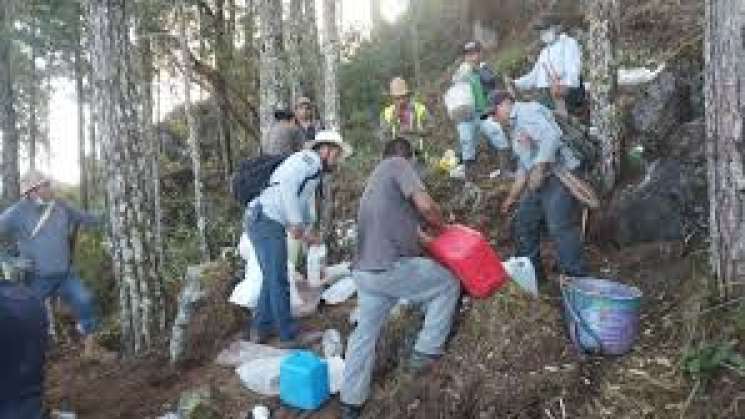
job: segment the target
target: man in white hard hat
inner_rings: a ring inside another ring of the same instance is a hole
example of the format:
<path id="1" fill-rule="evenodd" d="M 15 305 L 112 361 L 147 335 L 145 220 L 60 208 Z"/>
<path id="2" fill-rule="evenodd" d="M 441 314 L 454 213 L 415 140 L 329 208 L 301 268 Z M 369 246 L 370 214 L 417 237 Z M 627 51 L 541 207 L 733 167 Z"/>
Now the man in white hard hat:
<path id="1" fill-rule="evenodd" d="M 30 261 L 29 286 L 42 300 L 52 295 L 58 294 L 73 310 L 79 322 L 79 329 L 85 337 L 85 354 L 91 356 L 98 349 L 93 336 L 97 323 L 92 293 L 86 288 L 72 265 L 71 235 L 80 226 L 98 226 L 100 223 L 97 217 L 74 208 L 64 201 L 55 198 L 50 179 L 40 172 L 32 170 L 22 177 L 21 184 L 22 198 L 15 204 L 0 214 L 0 234 L 10 237 L 15 240 L 21 257 Z"/>
<path id="2" fill-rule="evenodd" d="M 300 346 L 297 327 L 291 316 L 289 286 L 287 275 L 287 232 L 296 239 L 311 244 L 320 242 L 319 235 L 313 231 L 310 206 L 324 174 L 333 172 L 341 160 L 351 155 L 352 149 L 336 131 L 320 131 L 312 142 L 307 144 L 306 149 L 293 154 L 281 163 L 270 177 L 269 185 L 259 196 L 249 203 L 246 212 L 247 233 L 253 244 L 263 275 L 263 281 L 250 332 L 253 343 L 264 343 L 276 330 L 280 340 L 279 346 L 288 348 Z"/>

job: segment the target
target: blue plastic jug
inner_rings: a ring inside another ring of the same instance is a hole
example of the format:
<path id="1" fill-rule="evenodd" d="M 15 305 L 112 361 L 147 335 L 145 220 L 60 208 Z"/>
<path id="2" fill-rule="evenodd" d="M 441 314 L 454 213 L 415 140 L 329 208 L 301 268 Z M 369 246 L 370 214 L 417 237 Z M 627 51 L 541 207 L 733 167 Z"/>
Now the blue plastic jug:
<path id="1" fill-rule="evenodd" d="M 283 403 L 296 408 L 307 410 L 313 410 L 318 408 L 329 398 L 329 384 L 327 363 L 311 352 L 305 351 L 299 351 L 285 358 L 280 365 L 280 398 Z"/>

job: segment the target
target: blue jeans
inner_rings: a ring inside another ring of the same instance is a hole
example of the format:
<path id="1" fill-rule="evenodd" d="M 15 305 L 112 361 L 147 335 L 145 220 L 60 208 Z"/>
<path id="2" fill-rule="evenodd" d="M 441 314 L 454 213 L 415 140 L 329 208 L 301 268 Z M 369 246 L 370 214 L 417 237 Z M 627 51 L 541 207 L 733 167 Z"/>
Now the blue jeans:
<path id="1" fill-rule="evenodd" d="M 41 395 L 32 395 L 26 397 L 4 400 L 0 400 L 0 419 L 42 419 L 43 415 L 42 406 L 42 399 Z"/>
<path id="2" fill-rule="evenodd" d="M 476 159 L 476 154 L 480 142 L 481 134 L 487 137 L 490 145 L 499 150 L 504 150 L 509 148 L 510 146 L 500 125 L 490 119 L 481 120 L 478 115 L 472 120 L 458 123 L 456 128 L 458 133 L 461 150 L 461 156 L 463 161 L 471 161 Z"/>
<path id="3" fill-rule="evenodd" d="M 295 323 L 291 315 L 290 292 L 287 264 L 288 255 L 286 230 L 283 225 L 265 216 L 259 209 L 252 209 L 253 214 L 249 214 L 248 235 L 253 245 L 263 277 L 261 289 L 254 314 L 253 327 L 261 334 L 269 334 L 276 324 L 280 339 L 284 341 L 293 339 L 296 334 Z"/>
<path id="4" fill-rule="evenodd" d="M 461 291 L 460 284 L 450 271 L 431 259 L 422 257 L 408 257 L 399 259 L 391 269 L 379 272 L 355 271 L 353 275 L 358 294 L 359 320 L 357 326 L 349 339 L 346 352 L 346 363 L 341 391 L 341 401 L 348 404 L 361 405 L 369 396 L 373 367 L 375 363 L 375 348 L 378 335 L 391 309 L 402 298 L 423 306 L 425 311 L 424 325 L 418 336 L 414 349 L 418 352 L 433 355 L 441 354 L 451 328 L 454 315 Z"/>
<path id="5" fill-rule="evenodd" d="M 558 249 L 559 262 L 561 273 L 571 276 L 582 276 L 586 274 L 586 267 L 583 254 L 583 246 L 580 239 L 579 228 L 578 204 L 575 199 L 556 176 L 550 176 L 541 188 L 536 191 L 527 191 L 519 203 L 515 223 L 515 230 L 517 242 L 517 256 L 529 257 L 535 268 L 539 278 L 543 279 L 543 271 L 541 267 L 540 246 L 542 226 L 544 221 L 551 237 Z"/>
<path id="6" fill-rule="evenodd" d="M 62 299 L 64 303 L 73 309 L 74 313 L 78 319 L 83 334 L 87 335 L 91 334 L 95 331 L 97 324 L 94 305 L 94 299 L 92 294 L 82 283 L 79 277 L 76 273 L 71 272 L 67 274 L 45 277 L 35 277 L 30 280 L 29 287 L 43 300 L 57 293 Z"/>

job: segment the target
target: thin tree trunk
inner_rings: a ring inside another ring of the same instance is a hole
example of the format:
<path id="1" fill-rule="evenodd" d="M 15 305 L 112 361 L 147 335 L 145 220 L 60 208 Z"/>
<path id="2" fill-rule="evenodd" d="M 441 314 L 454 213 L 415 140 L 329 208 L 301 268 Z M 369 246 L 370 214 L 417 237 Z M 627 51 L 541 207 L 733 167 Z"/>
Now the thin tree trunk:
<path id="1" fill-rule="evenodd" d="M 323 4 L 324 28 L 324 46 L 323 51 L 325 60 L 324 97 L 325 110 L 324 115 L 326 128 L 341 131 L 340 107 L 337 75 L 340 55 L 339 51 L 337 19 L 336 12 L 337 0 L 324 0 Z M 325 235 L 332 241 L 333 232 L 332 223 L 334 212 L 334 177 L 329 174 L 324 177 L 323 184 L 323 199 L 321 203 L 320 226 Z"/>
<path id="2" fill-rule="evenodd" d="M 19 136 L 17 126 L 17 118 L 15 109 L 14 72 L 12 64 L 12 54 L 13 24 L 12 3 L 5 1 L 0 4 L 0 127 L 3 133 L 2 150 L 2 166 L 1 171 L 3 184 L 2 195 L 3 201 L 7 204 L 19 199 L 19 179 L 18 150 Z"/>
<path id="3" fill-rule="evenodd" d="M 217 113 L 217 118 L 220 152 L 222 164 L 223 183 L 228 191 L 230 187 L 230 179 L 232 172 L 232 137 L 230 120 L 224 105 L 229 100 L 225 96 L 226 89 L 215 89 L 213 96 L 213 105 Z M 226 25 L 225 14 L 225 0 L 216 0 L 216 66 L 217 70 L 222 76 L 223 80 L 231 81 L 231 74 L 233 51 L 233 38 L 230 31 L 230 26 Z"/>
<path id="4" fill-rule="evenodd" d="M 323 54 L 325 59 L 324 98 L 325 111 L 324 116 L 326 127 L 339 131 L 340 127 L 339 107 L 338 84 L 337 75 L 339 59 L 339 53 L 338 32 L 336 14 L 336 4 L 337 0 L 323 0 L 324 32 L 324 39 Z"/>
<path id="5" fill-rule="evenodd" d="M 152 163 L 152 173 L 155 225 L 155 243 L 157 258 L 161 272 L 166 263 L 163 240 L 163 231 L 160 182 L 160 159 L 162 150 L 160 130 L 161 114 L 160 75 L 160 71 L 156 70 L 157 99 L 156 102 L 156 117 L 153 136 L 154 148 Z M 159 280 L 160 303 L 159 310 L 160 317 L 158 327 L 161 331 L 166 329 L 165 290 L 165 285 L 161 276 Z"/>
<path id="6" fill-rule="evenodd" d="M 276 109 L 287 108 L 288 102 L 286 84 L 285 66 L 283 60 L 284 55 L 282 25 L 282 15 L 279 11 L 283 10 L 281 0 L 259 0 L 260 27 L 261 31 L 260 72 L 260 127 L 262 139 L 266 136 L 274 120 L 273 114 Z"/>
<path id="7" fill-rule="evenodd" d="M 194 194 L 195 216 L 197 223 L 197 230 L 199 247 L 201 260 L 206 263 L 210 258 L 206 236 L 206 218 L 204 213 L 203 182 L 201 176 L 201 153 L 197 129 L 198 125 L 194 114 L 191 107 L 191 82 L 192 78 L 191 73 L 191 66 L 189 48 L 189 39 L 186 26 L 187 24 L 185 0 L 181 0 L 180 3 L 181 20 L 180 25 L 180 33 L 184 73 L 184 110 L 187 122 L 190 151 L 193 169 L 194 181 Z"/>
<path id="8" fill-rule="evenodd" d="M 303 63 L 307 89 L 303 93 L 313 98 L 318 113 L 324 109 L 323 100 L 323 63 L 319 40 L 319 33 L 318 24 L 316 16 L 316 4 L 315 0 L 303 0 L 303 30 L 307 32 L 304 38 L 303 53 Z"/>
<path id="9" fill-rule="evenodd" d="M 303 71 L 303 52 L 305 31 L 303 29 L 303 0 L 291 0 L 290 5 L 290 13 L 287 22 L 287 31 L 285 32 L 286 46 L 288 53 L 289 60 L 290 98 L 291 103 L 295 103 L 299 97 L 305 95 L 303 83 L 305 78 Z"/>
<path id="10" fill-rule="evenodd" d="M 165 329 L 165 305 L 162 278 L 159 273 L 163 265 L 162 242 L 159 229 L 160 219 L 160 196 L 159 184 L 160 180 L 159 167 L 159 146 L 156 139 L 157 127 L 153 122 L 153 89 L 154 69 L 152 45 L 150 16 L 144 15 L 138 20 L 140 71 L 140 78 L 142 109 L 142 121 L 145 155 L 146 161 L 144 167 L 149 167 L 149 172 L 145 171 L 147 181 L 145 189 L 147 197 L 147 204 L 151 206 L 146 214 L 150 216 L 146 221 L 150 231 L 155 231 L 154 243 L 155 251 L 151 255 L 150 271 L 143 274 L 144 287 L 152 282 L 152 300 L 149 306 L 143 306 L 143 312 L 153 317 L 151 323 L 158 334 L 162 333 Z"/>
<path id="11" fill-rule="evenodd" d="M 81 44 L 81 29 L 79 21 L 75 28 L 74 65 L 78 111 L 78 136 L 79 158 L 79 168 L 80 172 L 79 179 L 80 194 L 82 207 L 87 210 L 89 207 L 89 188 L 86 174 L 85 139 L 85 119 L 84 110 L 85 96 L 84 98 L 83 66 L 81 54 L 82 45 Z"/>
<path id="12" fill-rule="evenodd" d="M 411 33 L 412 56 L 414 67 L 414 80 L 416 89 L 418 90 L 422 88 L 422 72 L 421 67 L 420 44 L 419 30 L 418 29 L 420 18 L 421 5 L 419 4 L 422 0 L 410 0 L 410 7 L 412 23 L 410 27 Z"/>
<path id="13" fill-rule="evenodd" d="M 381 3 L 380 5 L 381 0 L 370 0 L 371 20 L 371 34 L 374 36 L 380 29 L 382 25 L 383 21 L 381 9 Z"/>
<path id="14" fill-rule="evenodd" d="M 37 37 L 38 31 L 38 19 L 35 15 L 32 19 L 31 69 L 31 82 L 29 88 L 29 136 L 28 140 L 29 162 L 29 166 L 30 170 L 36 170 L 36 147 L 38 135 L 37 106 L 38 97 L 37 82 L 38 76 L 36 63 L 38 55 L 38 41 Z"/>
<path id="15" fill-rule="evenodd" d="M 601 144 L 601 160 L 599 168 L 604 191 L 609 193 L 615 184 L 620 166 L 621 146 L 620 129 L 621 125 L 615 101 L 617 81 L 616 41 L 620 17 L 619 0 L 597 0 L 589 7 L 589 32 L 588 59 L 589 78 L 591 89 L 591 126 L 596 127 Z"/>
<path id="16" fill-rule="evenodd" d="M 745 101 L 745 36 L 745 4 L 740 0 L 706 0 L 705 73 L 705 89 L 708 173 L 710 206 L 711 260 L 713 270 L 717 278 L 720 295 L 724 298 L 745 296 L 745 194 L 745 150 L 741 147 L 745 139 L 745 109 L 742 105 Z"/>

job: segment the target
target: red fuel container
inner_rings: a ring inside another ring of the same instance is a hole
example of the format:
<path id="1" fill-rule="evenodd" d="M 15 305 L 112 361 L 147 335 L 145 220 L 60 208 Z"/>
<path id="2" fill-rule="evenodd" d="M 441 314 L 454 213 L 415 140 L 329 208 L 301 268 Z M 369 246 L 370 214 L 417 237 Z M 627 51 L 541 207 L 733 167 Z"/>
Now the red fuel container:
<path id="1" fill-rule="evenodd" d="M 462 225 L 454 225 L 447 228 L 436 238 L 428 244 L 427 251 L 439 262 L 449 269 L 461 282 L 468 293 L 472 296 L 478 298 L 487 298 L 503 286 L 506 281 L 507 277 L 500 258 L 485 239 L 482 234 L 477 231 Z"/>

